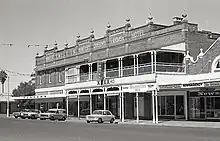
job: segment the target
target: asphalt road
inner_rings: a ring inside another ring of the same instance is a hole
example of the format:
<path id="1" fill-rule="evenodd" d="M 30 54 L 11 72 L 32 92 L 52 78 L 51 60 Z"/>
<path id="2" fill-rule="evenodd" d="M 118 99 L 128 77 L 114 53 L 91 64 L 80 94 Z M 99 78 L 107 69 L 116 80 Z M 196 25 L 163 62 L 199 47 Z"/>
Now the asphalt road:
<path id="1" fill-rule="evenodd" d="M 0 118 L 0 141 L 220 141 L 220 129 L 191 128 L 171 127 L 164 127 L 140 125 L 132 125 L 110 124 L 97 124 L 95 123 L 91 124 L 76 122 L 59 122 L 51 121 L 29 120 L 28 120 Z"/>

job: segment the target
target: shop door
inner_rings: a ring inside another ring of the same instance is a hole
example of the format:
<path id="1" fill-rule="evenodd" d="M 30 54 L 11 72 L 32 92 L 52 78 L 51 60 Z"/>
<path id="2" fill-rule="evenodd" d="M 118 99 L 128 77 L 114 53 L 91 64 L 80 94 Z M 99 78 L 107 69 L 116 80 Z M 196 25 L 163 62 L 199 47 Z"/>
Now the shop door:
<path id="1" fill-rule="evenodd" d="M 117 112 L 118 114 L 117 109 L 118 109 L 117 104 L 117 96 L 108 96 L 106 102 L 107 100 L 106 105 L 107 103 L 106 107 L 108 110 L 112 112 L 112 114 L 116 116 L 117 117 L 118 116 Z"/>
<path id="2" fill-rule="evenodd" d="M 206 118 L 205 103 L 205 98 L 203 97 L 192 97 L 190 100 L 190 107 L 191 105 L 190 109 L 191 117 L 193 119 L 204 119 Z"/>

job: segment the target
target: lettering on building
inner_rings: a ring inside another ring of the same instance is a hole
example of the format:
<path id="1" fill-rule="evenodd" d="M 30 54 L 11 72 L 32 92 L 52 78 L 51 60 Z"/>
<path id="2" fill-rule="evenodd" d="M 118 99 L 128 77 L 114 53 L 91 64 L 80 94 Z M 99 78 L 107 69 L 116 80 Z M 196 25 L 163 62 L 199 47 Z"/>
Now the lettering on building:
<path id="1" fill-rule="evenodd" d="M 200 92 L 202 91 L 198 92 L 198 96 L 216 96 L 220 95 L 220 91 L 209 91 L 205 92 L 207 91 L 202 92 L 204 91 Z"/>
<path id="2" fill-rule="evenodd" d="M 183 83 L 182 88 L 187 88 L 200 87 L 204 87 L 204 83 L 187 83 L 189 84 L 184 84 Z"/>
<path id="3" fill-rule="evenodd" d="M 76 52 L 75 48 L 74 48 L 67 50 L 67 54 L 66 52 L 67 57 L 73 56 L 77 53 Z"/>
<path id="4" fill-rule="evenodd" d="M 46 62 L 50 62 L 54 60 L 54 53 L 49 53 L 51 54 L 47 54 L 46 57 Z"/>
<path id="5" fill-rule="evenodd" d="M 207 82 L 203 85 L 207 86 L 211 86 L 209 87 L 216 86 L 220 86 L 220 81 L 216 81 L 214 82 Z"/>
<path id="6" fill-rule="evenodd" d="M 131 38 L 136 38 L 144 35 L 144 31 L 143 30 L 139 30 L 137 31 L 131 32 Z"/>
<path id="7" fill-rule="evenodd" d="M 103 85 L 114 84 L 115 82 L 115 80 L 113 79 L 101 79 L 103 80 L 98 80 L 97 83 L 97 85 Z"/>
<path id="8" fill-rule="evenodd" d="M 87 52 L 89 50 L 90 46 L 90 44 L 88 43 L 86 44 L 81 45 L 78 47 L 78 51 L 79 53 L 83 52 Z"/>
<path id="9" fill-rule="evenodd" d="M 94 48 L 96 48 L 106 45 L 106 41 L 98 41 L 100 42 L 95 42 L 94 44 Z"/>
<path id="10" fill-rule="evenodd" d="M 111 44 L 113 44 L 119 42 L 124 41 L 124 36 L 115 36 L 117 37 L 112 37 L 109 42 Z"/>
<path id="11" fill-rule="evenodd" d="M 181 88 L 181 85 L 179 84 L 175 84 L 173 85 L 160 85 L 160 89 L 176 89 Z"/>

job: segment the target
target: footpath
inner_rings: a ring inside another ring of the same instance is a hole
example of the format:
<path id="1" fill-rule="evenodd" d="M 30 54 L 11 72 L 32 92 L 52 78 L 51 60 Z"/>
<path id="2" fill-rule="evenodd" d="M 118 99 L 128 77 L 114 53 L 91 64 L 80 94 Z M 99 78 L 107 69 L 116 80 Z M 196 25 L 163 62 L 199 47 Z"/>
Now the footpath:
<path id="1" fill-rule="evenodd" d="M 127 120 L 126 118 L 124 122 L 119 121 L 121 120 L 116 119 L 115 122 L 116 124 L 133 125 L 142 125 L 155 126 L 159 126 L 176 127 L 189 127 L 194 128 L 192 127 L 197 128 L 220 128 L 220 122 L 210 122 L 202 121 L 204 122 L 194 121 L 171 121 L 173 120 L 167 121 L 159 121 L 159 123 L 158 124 L 154 124 L 151 120 L 139 120 L 138 124 L 136 120 Z M 67 120 L 70 122 L 82 122 L 86 123 L 86 122 L 85 118 L 81 118 L 81 119 L 71 117 Z"/>
<path id="2" fill-rule="evenodd" d="M 167 121 L 159 121 L 159 123 L 158 124 L 154 124 L 151 120 L 139 120 L 138 124 L 136 120 L 133 120 L 125 119 L 124 122 L 119 121 L 121 120 L 116 119 L 115 122 L 115 124 L 130 125 L 138 125 L 155 126 L 159 126 L 176 127 L 183 127 L 200 128 L 219 128 L 220 130 L 220 122 L 209 122 L 203 121 L 205 122 L 195 121 L 171 121 L 173 120 Z M 74 117 L 70 117 L 65 121 L 70 122 L 75 122 L 82 123 L 86 123 L 86 119 L 84 118 L 79 118 L 81 119 Z M 0 117 L 7 118 L 5 114 L 0 114 Z M 10 118 L 14 118 L 11 114 Z"/>

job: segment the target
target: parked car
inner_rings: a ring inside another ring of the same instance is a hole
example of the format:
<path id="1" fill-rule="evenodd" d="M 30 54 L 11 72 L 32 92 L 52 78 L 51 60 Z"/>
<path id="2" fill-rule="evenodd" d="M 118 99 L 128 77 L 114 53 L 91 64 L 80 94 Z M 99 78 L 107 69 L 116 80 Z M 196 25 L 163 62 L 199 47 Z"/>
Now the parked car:
<path id="1" fill-rule="evenodd" d="M 40 120 L 44 120 L 48 119 L 53 120 L 61 120 L 65 121 L 67 117 L 66 112 L 66 110 L 64 109 L 49 109 L 48 111 L 44 113 L 40 113 Z"/>
<path id="2" fill-rule="evenodd" d="M 16 118 L 20 118 L 23 112 L 25 112 L 29 109 L 24 109 L 18 112 L 13 112 L 13 116 Z"/>
<path id="3" fill-rule="evenodd" d="M 104 122 L 108 122 L 113 123 L 115 119 L 115 116 L 108 110 L 95 110 L 91 115 L 87 115 L 86 117 L 87 123 L 94 122 L 102 123 Z"/>
<path id="4" fill-rule="evenodd" d="M 26 118 L 31 119 L 35 119 L 39 118 L 40 111 L 36 109 L 28 109 L 24 110 L 21 114 L 21 118 L 26 119 Z"/>

